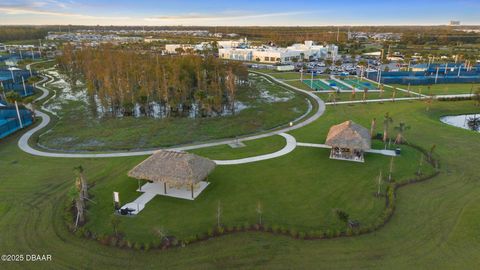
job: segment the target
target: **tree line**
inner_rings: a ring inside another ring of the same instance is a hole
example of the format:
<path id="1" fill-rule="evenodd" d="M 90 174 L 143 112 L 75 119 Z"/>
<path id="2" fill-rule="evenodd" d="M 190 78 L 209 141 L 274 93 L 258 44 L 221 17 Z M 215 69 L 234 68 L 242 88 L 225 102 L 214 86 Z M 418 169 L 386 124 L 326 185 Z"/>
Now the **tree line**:
<path id="1" fill-rule="evenodd" d="M 135 51 L 122 49 L 115 49 L 108 45 L 103 45 L 97 48 L 85 47 L 75 49 L 69 45 L 65 45 L 62 54 L 58 59 L 59 69 L 69 77 L 70 83 L 74 84 L 79 80 L 84 81 L 90 98 L 95 103 L 100 104 L 104 111 L 116 115 L 133 115 L 135 109 L 140 110 L 141 114 L 148 116 L 153 115 L 154 107 L 159 106 L 163 116 L 185 116 L 204 117 L 222 114 L 226 111 L 234 115 L 237 86 L 247 82 L 248 78 L 248 72 L 245 66 L 237 62 L 227 62 L 208 55 L 204 56 L 189 55 L 175 56 L 163 56 L 155 53 L 145 52 L 140 53 Z"/>

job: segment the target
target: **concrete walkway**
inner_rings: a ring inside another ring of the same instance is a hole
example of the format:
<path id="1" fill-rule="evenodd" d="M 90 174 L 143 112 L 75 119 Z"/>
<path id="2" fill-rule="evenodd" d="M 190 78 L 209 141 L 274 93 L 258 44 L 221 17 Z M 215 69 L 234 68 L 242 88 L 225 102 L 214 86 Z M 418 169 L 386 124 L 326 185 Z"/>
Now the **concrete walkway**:
<path id="1" fill-rule="evenodd" d="M 397 156 L 394 150 L 373 149 L 372 149 L 370 149 L 365 151 L 365 152 L 370 153 L 379 154 L 387 156 Z M 331 149 L 331 146 L 324 144 L 305 143 L 301 143 L 299 141 L 296 145 L 298 146 L 305 147 L 323 148 L 327 149 Z"/>
<path id="2" fill-rule="evenodd" d="M 347 104 L 366 103 L 385 102 L 392 102 L 410 100 L 414 100 L 425 99 L 421 97 L 405 97 L 403 98 L 399 98 L 391 99 L 393 98 L 379 99 L 368 99 L 364 101 L 362 100 L 342 101 L 332 102 L 328 102 L 324 104 L 328 105 L 336 105 Z"/>
<path id="3" fill-rule="evenodd" d="M 296 147 L 296 139 L 291 135 L 284 133 L 278 134 L 286 139 L 286 145 L 280 150 L 276 152 L 252 157 L 232 160 L 214 160 L 214 162 L 218 165 L 231 165 L 242 164 L 260 161 L 264 160 L 271 159 L 285 155 L 293 151 Z"/>
<path id="4" fill-rule="evenodd" d="M 318 107 L 316 112 L 308 118 L 289 127 L 261 134 L 249 136 L 238 139 L 219 140 L 214 142 L 174 147 L 168 149 L 185 151 L 189 150 L 209 147 L 246 141 L 259 139 L 277 135 L 283 136 L 287 142 L 286 146 L 282 149 L 276 152 L 269 154 L 246 158 L 233 160 L 216 160 L 217 164 L 222 165 L 228 165 L 248 163 L 274 158 L 284 155 L 292 151 L 296 147 L 296 142 L 294 137 L 285 133 L 305 126 L 317 120 L 325 112 L 325 103 L 316 95 L 310 92 L 289 85 L 267 74 L 254 71 L 251 73 L 256 73 L 262 75 L 279 84 L 295 91 L 300 92 L 312 98 L 316 102 Z M 49 115 L 37 109 L 36 115 L 41 118 L 41 123 L 21 136 L 17 144 L 21 150 L 32 155 L 46 157 L 69 158 L 99 158 L 122 157 L 132 156 L 151 155 L 156 151 L 165 148 L 137 151 L 101 153 L 62 153 L 50 152 L 33 148 L 28 144 L 29 140 L 35 133 L 44 128 L 49 124 L 51 120 Z M 47 96 L 49 91 L 45 87 L 45 83 L 41 86 L 36 87 L 45 93 L 41 95 L 43 98 Z M 41 100 L 40 96 L 36 101 Z M 45 76 L 42 82 L 46 80 Z"/>

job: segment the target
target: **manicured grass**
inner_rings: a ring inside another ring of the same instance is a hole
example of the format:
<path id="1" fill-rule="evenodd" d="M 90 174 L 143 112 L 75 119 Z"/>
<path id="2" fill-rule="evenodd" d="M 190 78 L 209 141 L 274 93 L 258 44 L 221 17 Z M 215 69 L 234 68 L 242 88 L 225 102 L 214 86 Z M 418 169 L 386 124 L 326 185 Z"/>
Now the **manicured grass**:
<path id="1" fill-rule="evenodd" d="M 345 93 L 347 92 L 340 93 L 336 93 L 335 98 L 336 101 L 344 101 L 359 100 L 363 100 L 363 91 L 356 90 L 354 98 L 351 93 Z M 392 99 L 393 95 L 393 91 L 389 88 L 385 88 L 383 95 L 378 92 L 367 92 L 366 98 L 367 100 L 374 99 Z M 325 102 L 333 102 L 333 94 L 327 92 L 327 93 L 320 91 L 314 92 L 321 97 Z M 397 90 L 395 97 L 398 98 L 405 97 L 409 97 L 407 93 Z M 412 93 L 411 97 L 415 97 Z"/>
<path id="2" fill-rule="evenodd" d="M 286 143 L 284 138 L 280 136 L 276 135 L 261 139 L 248 141 L 244 141 L 245 146 L 238 148 L 233 148 L 228 145 L 222 145 L 213 147 L 190 150 L 189 152 L 212 159 L 218 160 L 237 159 L 266 154 L 278 151 L 284 147 Z"/>
<path id="3" fill-rule="evenodd" d="M 278 79 L 285 80 L 292 80 L 297 79 L 299 80 L 301 76 L 299 72 L 270 72 L 268 74 Z"/>
<path id="4" fill-rule="evenodd" d="M 427 95 L 439 95 L 460 94 L 470 94 L 471 92 L 475 93 L 476 91 L 480 90 L 480 84 L 462 83 L 446 84 L 422 85 L 411 85 L 410 87 L 411 91 L 413 91 Z M 408 89 L 408 85 L 400 85 L 391 85 L 394 86 L 399 87 L 403 89 Z M 473 91 L 471 90 L 473 86 Z"/>
<path id="5" fill-rule="evenodd" d="M 331 240 L 305 241 L 262 233 L 240 233 L 221 237 L 181 248 L 163 251 L 153 250 L 147 252 L 101 246 L 98 242 L 77 237 L 67 232 L 63 223 L 63 203 L 74 180 L 72 168 L 81 164 L 85 167 L 88 179 L 109 180 L 125 173 L 114 174 L 116 168 L 125 168 L 140 161 L 145 157 L 101 159 L 58 159 L 35 157 L 21 152 L 16 144 L 19 134 L 0 141 L 0 231 L 0 254 L 52 254 L 52 262 L 0 262 L 0 269 L 82 269 L 91 268 L 114 269 L 122 268 L 215 269 L 250 268 L 273 269 L 316 269 L 320 268 L 337 269 L 474 269 L 478 267 L 480 244 L 477 225 L 480 221 L 480 208 L 478 174 L 475 165 L 480 162 L 480 137 L 476 133 L 443 124 L 437 119 L 442 115 L 479 112 L 472 102 L 435 102 L 428 112 L 422 102 L 396 102 L 398 103 L 345 105 L 327 108 L 328 114 L 313 124 L 292 133 L 300 141 L 323 142 L 325 133 L 322 127 L 350 118 L 368 127 L 371 117 L 379 118 L 388 110 L 396 122 L 403 120 L 412 127 L 406 134 L 408 141 L 427 148 L 433 144 L 437 145 L 436 152 L 441 162 L 441 174 L 432 180 L 400 188 L 398 192 L 396 212 L 387 225 L 376 232 L 358 237 L 353 237 Z M 214 221 L 214 209 L 210 209 L 210 218 Z"/>
<path id="6" fill-rule="evenodd" d="M 136 218 L 123 218 L 120 229 L 129 241 L 147 243 L 154 237 L 154 228 L 162 228 L 181 239 L 192 237 L 215 227 L 216 222 L 215 215 L 218 202 L 222 204 L 222 214 L 221 223 L 227 227 L 248 223 L 253 224 L 258 220 L 255 211 L 257 201 L 263 204 L 263 222 L 303 231 L 322 230 L 342 230 L 346 226 L 338 220 L 334 213 L 335 208 L 343 209 L 364 226 L 368 226 L 378 219 L 384 207 L 385 199 L 375 197 L 377 175 L 382 170 L 387 172 L 390 158 L 376 154 L 367 155 L 365 164 L 333 160 L 329 160 L 329 150 L 325 149 L 299 147 L 292 153 L 280 158 L 249 164 L 230 166 L 218 166 L 209 177 L 210 186 L 194 201 L 184 200 L 160 196 L 155 197 Z M 115 172 L 105 172 L 108 178 L 103 177 L 91 179 L 97 183 L 91 191 L 97 202 L 90 205 L 87 228 L 98 234 L 111 234 L 112 229 L 108 219 L 112 212 L 111 196 L 112 191 L 120 191 L 123 203 L 132 201 L 141 194 L 136 191 L 137 181 L 126 176 L 128 170 L 134 167 L 134 162 L 130 166 L 114 168 Z M 399 182 L 414 177 L 420 153 L 410 148 L 404 147 L 404 155 L 395 159 L 395 177 Z M 426 172 L 432 171 L 426 166 Z"/>
<path id="7" fill-rule="evenodd" d="M 91 109 L 82 101 L 56 99 L 52 101 L 53 105 L 63 107 L 59 114 L 60 118 L 52 130 L 41 136 L 39 143 L 45 147 L 58 150 L 80 150 L 85 151 L 120 150 L 161 147 L 199 142 L 245 135 L 264 131 L 285 125 L 304 114 L 308 107 L 305 96 L 294 92 L 271 82 L 259 76 L 253 76 L 251 80 L 255 87 L 244 87 L 238 90 L 237 101 L 247 105 L 249 107 L 232 116 L 228 116 L 204 118 L 174 118 L 158 119 L 142 117 L 138 118 L 132 117 L 114 118 L 110 117 L 100 118 L 94 116 Z M 58 92 L 57 97 L 68 96 L 70 93 L 62 93 L 62 89 L 57 88 Z M 267 97 L 263 96 L 267 92 Z"/>

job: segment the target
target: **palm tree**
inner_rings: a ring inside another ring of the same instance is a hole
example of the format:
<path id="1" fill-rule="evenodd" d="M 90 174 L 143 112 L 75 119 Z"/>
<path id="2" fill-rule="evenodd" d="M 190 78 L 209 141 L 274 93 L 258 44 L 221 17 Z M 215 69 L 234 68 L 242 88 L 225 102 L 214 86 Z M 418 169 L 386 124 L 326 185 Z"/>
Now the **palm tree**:
<path id="1" fill-rule="evenodd" d="M 221 203 L 222 202 L 218 201 L 216 213 L 217 223 L 217 227 L 220 228 L 221 226 L 221 220 L 222 210 Z"/>
<path id="2" fill-rule="evenodd" d="M 397 91 L 397 88 L 395 87 L 393 87 L 392 97 L 392 101 L 395 102 L 396 95 Z"/>
<path id="3" fill-rule="evenodd" d="M 9 103 L 15 103 L 15 101 L 20 102 L 22 98 L 21 99 L 21 95 L 14 91 L 10 91 L 5 94 L 6 100 Z"/>
<path id="4" fill-rule="evenodd" d="M 386 143 L 388 139 L 388 134 L 389 126 L 392 122 L 393 124 L 393 120 L 390 116 L 388 112 L 387 112 L 384 117 L 383 125 L 384 131 L 383 138 L 383 142 Z"/>
<path id="5" fill-rule="evenodd" d="M 473 98 L 475 101 L 475 106 L 480 106 L 480 88 L 479 86 L 478 90 L 475 91 Z"/>
<path id="6" fill-rule="evenodd" d="M 405 140 L 404 136 L 404 132 L 409 129 L 410 129 L 410 126 L 407 126 L 404 122 L 400 122 L 398 126 L 394 128 L 397 132 L 398 132 L 395 140 L 395 144 L 402 144 Z"/>
<path id="7" fill-rule="evenodd" d="M 74 171 L 77 176 L 77 180 L 79 187 L 80 196 L 84 199 L 88 199 L 88 187 L 86 179 L 84 174 L 84 170 L 82 166 L 80 165 L 81 166 L 74 167 Z"/>
<path id="8" fill-rule="evenodd" d="M 374 136 L 375 131 L 376 127 L 376 118 L 373 118 L 371 122 L 371 128 L 370 130 L 371 138 L 375 137 Z"/>
<path id="9" fill-rule="evenodd" d="M 121 222 L 121 220 L 118 216 L 114 214 L 114 215 L 111 216 L 110 223 L 112 225 L 114 233 L 116 234 L 114 235 L 118 237 L 118 227 Z"/>
<path id="10" fill-rule="evenodd" d="M 162 244 L 164 241 L 168 241 L 167 232 L 163 227 L 157 227 L 153 229 L 153 233 L 158 237 L 159 237 Z"/>
<path id="11" fill-rule="evenodd" d="M 428 96 L 425 100 L 426 107 L 426 111 L 429 111 L 432 104 L 434 100 L 434 97 L 432 96 Z"/>
<path id="12" fill-rule="evenodd" d="M 258 215 L 259 219 L 259 225 L 262 225 L 262 221 L 263 207 L 260 201 L 258 201 L 256 207 L 256 211 Z"/>
<path id="13" fill-rule="evenodd" d="M 381 170 L 378 177 L 378 181 L 377 185 L 378 187 L 376 196 L 377 194 L 377 197 L 380 196 L 381 189 L 382 179 L 382 172 Z"/>
<path id="14" fill-rule="evenodd" d="M 383 99 L 384 89 L 384 85 L 382 84 L 381 83 L 380 88 L 379 99 Z M 380 102 L 383 103 L 383 101 Z"/>

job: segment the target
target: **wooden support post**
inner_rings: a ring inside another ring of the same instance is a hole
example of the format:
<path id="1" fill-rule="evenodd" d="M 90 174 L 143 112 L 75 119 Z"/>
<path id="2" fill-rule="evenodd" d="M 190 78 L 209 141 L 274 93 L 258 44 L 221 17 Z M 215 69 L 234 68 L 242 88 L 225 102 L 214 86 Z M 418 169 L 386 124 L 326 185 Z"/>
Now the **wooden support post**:
<path id="1" fill-rule="evenodd" d="M 193 183 L 191 183 L 191 194 L 192 200 L 194 198 L 193 185 Z"/>
<path id="2" fill-rule="evenodd" d="M 167 194 L 166 183 L 165 181 L 164 184 L 164 194 Z"/>

